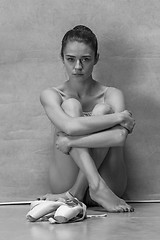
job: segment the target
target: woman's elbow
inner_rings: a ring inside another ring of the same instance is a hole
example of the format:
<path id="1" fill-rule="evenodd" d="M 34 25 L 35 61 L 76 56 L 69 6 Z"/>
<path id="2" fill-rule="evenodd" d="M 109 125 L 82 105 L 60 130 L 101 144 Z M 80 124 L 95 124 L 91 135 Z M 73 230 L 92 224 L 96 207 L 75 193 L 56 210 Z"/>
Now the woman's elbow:
<path id="1" fill-rule="evenodd" d="M 65 130 L 65 132 L 66 134 L 72 136 L 82 135 L 83 133 L 83 128 L 80 124 L 76 123 L 74 122 L 76 121 L 71 121 L 73 120 L 69 121 L 65 124 L 64 128 Z"/>

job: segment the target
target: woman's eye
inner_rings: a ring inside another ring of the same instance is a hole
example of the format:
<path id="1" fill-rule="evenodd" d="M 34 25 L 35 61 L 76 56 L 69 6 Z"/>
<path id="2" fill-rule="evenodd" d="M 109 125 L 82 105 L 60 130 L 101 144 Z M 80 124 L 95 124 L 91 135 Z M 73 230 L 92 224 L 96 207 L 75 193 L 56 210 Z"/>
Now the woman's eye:
<path id="1" fill-rule="evenodd" d="M 70 62 L 74 62 L 74 58 L 68 58 L 66 59 Z"/>
<path id="2" fill-rule="evenodd" d="M 89 58 L 84 58 L 83 57 L 82 62 L 86 62 L 90 60 Z"/>

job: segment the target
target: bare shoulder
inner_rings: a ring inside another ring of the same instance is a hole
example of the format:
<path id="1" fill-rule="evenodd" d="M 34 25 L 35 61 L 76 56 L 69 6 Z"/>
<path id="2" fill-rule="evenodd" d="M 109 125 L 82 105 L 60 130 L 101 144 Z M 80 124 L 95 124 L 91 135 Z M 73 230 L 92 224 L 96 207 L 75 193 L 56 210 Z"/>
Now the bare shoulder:
<path id="1" fill-rule="evenodd" d="M 106 89 L 105 96 L 107 98 L 118 97 L 122 97 L 123 96 L 123 92 L 119 89 L 114 87 L 109 87 Z"/>
<path id="2" fill-rule="evenodd" d="M 43 90 L 40 95 L 40 101 L 42 104 L 43 105 L 53 104 L 54 103 L 58 101 L 59 102 L 63 101 L 62 100 L 59 94 L 56 90 L 55 88 L 48 88 L 44 90 Z"/>
<path id="3" fill-rule="evenodd" d="M 113 109 L 115 112 L 118 111 L 123 111 L 125 108 L 125 102 L 123 93 L 120 89 L 113 87 L 108 87 L 108 88 L 105 94 L 105 101 L 109 104 L 110 104 Z"/>
<path id="4" fill-rule="evenodd" d="M 120 89 L 113 87 L 108 87 L 105 92 L 105 97 L 107 100 L 115 98 L 123 99 L 124 97 L 123 93 Z"/>

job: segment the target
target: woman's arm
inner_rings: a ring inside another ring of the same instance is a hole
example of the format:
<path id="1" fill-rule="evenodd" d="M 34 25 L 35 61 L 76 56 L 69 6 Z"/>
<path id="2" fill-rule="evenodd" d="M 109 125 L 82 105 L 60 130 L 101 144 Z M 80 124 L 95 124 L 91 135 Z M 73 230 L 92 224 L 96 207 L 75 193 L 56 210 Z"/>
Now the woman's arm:
<path id="1" fill-rule="evenodd" d="M 128 133 L 128 131 L 124 128 L 120 126 L 116 126 L 118 127 L 114 127 L 111 129 L 88 135 L 80 136 L 68 136 L 64 134 L 61 132 L 57 134 L 58 136 L 56 143 L 56 148 L 63 152 L 67 154 L 70 150 L 72 148 L 93 148 L 108 147 L 112 147 L 117 146 L 115 147 L 120 147 L 124 146 Z"/>
<path id="2" fill-rule="evenodd" d="M 106 103 L 110 105 L 114 113 L 116 113 L 121 112 L 121 113 L 125 112 L 125 108 L 126 109 L 124 96 L 121 90 L 120 90 L 116 88 L 110 87 L 106 93 L 105 99 Z M 121 122 L 120 125 L 128 130 L 128 133 L 131 133 L 135 125 L 135 120 L 132 118 L 132 121 L 128 122 L 124 121 Z M 128 111 L 131 117 L 132 115 L 132 113 Z"/>
<path id="3" fill-rule="evenodd" d="M 69 135 L 82 135 L 89 134 L 107 129 L 108 129 L 117 125 L 125 124 L 126 128 L 130 128 L 130 125 L 132 125 L 133 120 L 128 111 L 121 112 L 121 113 L 117 112 L 112 114 L 102 116 L 80 117 L 73 118 L 69 116 L 65 113 L 61 107 L 62 102 L 62 98 L 61 97 L 57 91 L 53 89 L 48 89 L 44 91 L 43 91 L 40 97 L 40 100 L 45 110 L 48 117 L 51 121 L 57 128 L 63 132 L 64 132 Z"/>
<path id="4" fill-rule="evenodd" d="M 123 124 L 122 122 L 122 126 L 118 125 L 109 129 L 88 135 L 80 136 L 68 136 L 62 133 L 59 133 L 58 136 L 56 144 L 58 149 L 67 154 L 72 147 L 76 147 L 81 148 L 81 147 L 92 148 L 105 147 L 122 146 L 124 145 L 128 132 L 125 128 L 125 123 Z M 110 88 L 110 90 L 105 97 L 105 99 L 106 103 L 110 105 L 115 112 L 123 111 L 125 108 L 125 104 L 123 94 L 120 90 L 114 88 Z"/>

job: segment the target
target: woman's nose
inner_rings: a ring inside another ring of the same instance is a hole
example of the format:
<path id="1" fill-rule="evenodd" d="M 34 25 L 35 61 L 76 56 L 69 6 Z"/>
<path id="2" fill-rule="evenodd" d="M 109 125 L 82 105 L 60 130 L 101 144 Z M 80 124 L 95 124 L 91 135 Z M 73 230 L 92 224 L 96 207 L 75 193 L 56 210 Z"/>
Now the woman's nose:
<path id="1" fill-rule="evenodd" d="M 80 60 L 77 60 L 75 65 L 75 69 L 82 69 L 83 68 L 82 64 Z"/>

